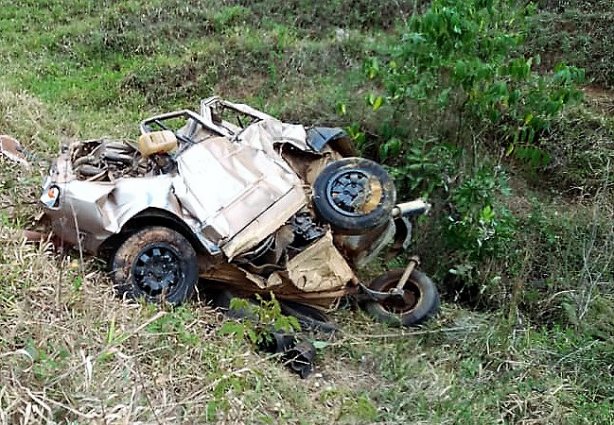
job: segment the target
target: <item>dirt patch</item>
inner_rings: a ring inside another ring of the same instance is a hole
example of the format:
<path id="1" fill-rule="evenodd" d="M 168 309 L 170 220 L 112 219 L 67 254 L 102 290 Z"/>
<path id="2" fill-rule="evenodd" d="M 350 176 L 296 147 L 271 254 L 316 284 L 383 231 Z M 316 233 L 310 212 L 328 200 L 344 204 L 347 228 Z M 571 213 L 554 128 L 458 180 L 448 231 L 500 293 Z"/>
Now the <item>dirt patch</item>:
<path id="1" fill-rule="evenodd" d="M 595 110 L 607 116 L 614 117 L 614 89 L 609 89 L 596 85 L 590 85 L 584 87 L 582 90 L 585 96 L 585 101 Z"/>

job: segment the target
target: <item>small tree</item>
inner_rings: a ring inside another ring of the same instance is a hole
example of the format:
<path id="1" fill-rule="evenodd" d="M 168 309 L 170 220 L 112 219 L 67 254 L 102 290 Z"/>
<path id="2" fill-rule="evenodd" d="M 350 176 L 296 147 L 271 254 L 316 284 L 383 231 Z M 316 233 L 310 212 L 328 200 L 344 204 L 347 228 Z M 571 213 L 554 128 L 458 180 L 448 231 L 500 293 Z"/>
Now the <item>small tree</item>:
<path id="1" fill-rule="evenodd" d="M 453 268 L 458 274 L 462 270 L 474 272 L 477 264 L 485 258 L 495 258 L 507 253 L 514 230 L 514 220 L 500 197 L 508 191 L 504 172 L 499 165 L 478 158 L 478 151 L 485 149 L 511 155 L 535 169 L 544 165 L 551 159 L 539 146 L 539 138 L 559 116 L 565 106 L 580 99 L 581 93 L 575 86 L 583 79 L 583 70 L 560 64 L 551 73 L 541 74 L 534 69 L 539 63 L 539 57 L 527 57 L 523 52 L 527 16 L 534 12 L 534 7 L 514 0 L 434 0 L 426 11 L 409 19 L 398 44 L 382 57 L 372 58 L 365 63 L 365 70 L 368 78 L 380 83 L 380 93 L 369 96 L 368 101 L 373 110 L 387 110 L 391 117 L 385 124 L 385 134 L 391 134 L 390 128 L 396 128 L 396 134 L 384 140 L 379 147 L 380 159 L 388 163 L 402 190 L 419 190 L 428 194 L 437 187 L 446 189 L 451 210 L 443 229 L 443 236 L 456 259 Z M 425 149 L 425 140 L 430 140 L 431 148 Z"/>
<path id="2" fill-rule="evenodd" d="M 366 67 L 368 77 L 382 81 L 385 89 L 381 96 L 371 96 L 370 102 L 376 110 L 385 102 L 394 106 L 397 118 L 412 104 L 425 103 L 444 111 L 444 115 L 458 115 L 459 132 L 466 126 L 474 135 L 485 128 L 495 129 L 488 141 L 506 146 L 508 155 L 521 147 L 534 146 L 540 133 L 547 130 L 566 105 L 580 99 L 581 95 L 575 84 L 583 79 L 583 70 L 561 64 L 550 74 L 541 75 L 533 69 L 540 63 L 539 57 L 525 57 L 522 47 L 527 28 L 526 19 L 533 11 L 534 7 L 523 5 L 514 0 L 434 0 L 429 9 L 422 14 L 413 16 L 408 22 L 399 44 L 393 49 L 383 65 L 381 57 L 369 60 Z M 537 160 L 521 148 L 517 153 L 526 160 Z M 462 137 L 457 137 L 457 143 L 462 141 Z"/>

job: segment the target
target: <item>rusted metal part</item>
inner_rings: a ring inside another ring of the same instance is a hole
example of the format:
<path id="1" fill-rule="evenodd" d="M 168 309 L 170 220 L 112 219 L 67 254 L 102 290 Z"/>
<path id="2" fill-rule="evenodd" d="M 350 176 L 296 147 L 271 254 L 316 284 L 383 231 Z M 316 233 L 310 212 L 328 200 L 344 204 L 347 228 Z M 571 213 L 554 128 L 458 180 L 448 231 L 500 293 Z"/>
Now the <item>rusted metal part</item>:
<path id="1" fill-rule="evenodd" d="M 394 289 L 395 292 L 402 291 L 410 276 L 413 271 L 420 263 L 419 257 L 415 256 L 411 256 L 407 266 L 404 272 L 399 281 Z"/>
<path id="2" fill-rule="evenodd" d="M 388 299 L 395 294 L 393 294 L 389 291 L 380 291 L 372 289 L 368 287 L 363 283 L 359 283 L 360 293 L 359 292 L 360 297 L 360 301 L 364 301 L 371 300 L 378 302 L 384 301 Z"/>
<path id="3" fill-rule="evenodd" d="M 268 277 L 259 274 L 253 273 L 253 269 L 239 264 L 217 264 L 206 270 L 201 271 L 202 278 L 225 282 L 233 286 L 254 287 L 264 291 L 273 289 L 279 296 L 287 295 L 289 299 L 301 299 L 326 298 L 345 295 L 348 285 L 355 277 L 354 273 L 332 242 L 332 236 L 328 233 L 288 261 L 282 270 L 272 272 Z M 297 294 L 299 298 L 292 298 Z"/>
<path id="4" fill-rule="evenodd" d="M 306 248 L 288 262 L 285 270 L 272 274 L 267 280 L 274 286 L 289 281 L 301 291 L 306 293 L 320 291 L 333 291 L 342 288 L 354 275 L 353 271 L 333 244 L 332 236 L 329 232 L 321 238 Z"/>
<path id="5" fill-rule="evenodd" d="M 361 268 L 369 262 L 387 245 L 391 242 L 395 234 L 396 228 L 393 222 L 390 221 L 382 226 L 376 228 L 369 231 L 366 231 L 359 235 L 353 235 L 335 234 L 334 237 L 336 245 L 346 258 L 348 258 L 352 265 L 357 268 Z"/>
<path id="6" fill-rule="evenodd" d="M 76 178 L 80 180 L 102 182 L 112 182 L 125 177 L 141 177 L 155 172 L 156 164 L 139 153 L 136 148 L 126 142 L 104 139 L 96 139 L 72 144 L 67 155 L 70 159 L 71 165 L 70 172 L 75 174 Z M 68 169 L 64 168 L 58 171 L 68 173 Z"/>

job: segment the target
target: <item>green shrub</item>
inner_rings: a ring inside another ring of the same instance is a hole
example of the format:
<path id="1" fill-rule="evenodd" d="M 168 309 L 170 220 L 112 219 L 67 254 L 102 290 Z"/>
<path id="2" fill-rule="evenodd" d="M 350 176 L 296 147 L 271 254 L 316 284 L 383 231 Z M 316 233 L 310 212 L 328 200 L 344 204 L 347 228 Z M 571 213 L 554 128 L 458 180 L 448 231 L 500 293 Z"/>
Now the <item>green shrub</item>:
<path id="1" fill-rule="evenodd" d="M 488 157 L 494 153 L 502 158 L 512 158 L 530 171 L 541 170 L 553 161 L 551 146 L 541 142 L 558 122 L 565 107 L 582 99 L 577 85 L 583 78 L 583 70 L 561 64 L 545 75 L 538 74 L 539 57 L 524 56 L 523 45 L 534 8 L 513 0 L 434 0 L 424 12 L 409 18 L 399 43 L 387 52 L 367 60 L 364 68 L 367 78 L 379 83 L 380 90 L 365 99 L 372 110 L 386 116 L 380 130 L 382 136 L 378 148 L 380 158 L 388 163 L 405 196 L 410 192 L 435 196 L 438 202 L 449 206 L 441 211 L 446 217 L 445 223 L 434 228 L 440 234 L 432 238 L 439 241 L 450 260 L 437 265 L 440 276 L 449 270 L 465 284 L 484 292 L 485 285 L 491 285 L 495 291 L 509 276 L 496 269 L 504 264 L 513 244 L 516 221 L 506 204 L 505 196 L 510 192 L 502 164 L 493 167 Z M 419 140 L 435 140 L 427 150 Z"/>
<path id="2" fill-rule="evenodd" d="M 300 331 L 301 327 L 296 317 L 283 315 L 279 303 L 271 292 L 271 298 L 266 300 L 257 295 L 258 304 L 254 304 L 246 299 L 238 298 L 233 298 L 230 303 L 230 310 L 240 312 L 239 314 L 246 317 L 240 321 L 226 321 L 219 331 L 221 335 L 234 335 L 241 339 L 246 338 L 253 344 L 260 344 L 272 341 L 272 332 L 278 332 L 293 333 Z"/>
<path id="3" fill-rule="evenodd" d="M 566 104 L 575 102 L 581 97 L 574 85 L 583 79 L 583 70 L 558 64 L 552 75 L 542 76 L 533 70 L 540 58 L 524 57 L 520 52 L 526 29 L 526 18 L 531 12 L 530 8 L 518 6 L 517 2 L 508 0 L 477 0 L 458 2 L 451 0 L 435 0 L 427 11 L 410 19 L 398 47 L 392 51 L 385 65 L 380 65 L 378 59 L 373 59 L 367 67 L 368 77 L 380 77 L 385 86 L 385 100 L 402 109 L 412 102 L 431 102 L 446 110 L 448 114 L 464 116 L 466 124 L 475 131 L 488 126 L 495 132 L 488 142 L 506 146 L 509 154 L 518 146 L 531 145 L 558 116 Z"/>
<path id="4" fill-rule="evenodd" d="M 454 210 L 450 216 L 446 234 L 449 247 L 467 262 L 478 261 L 486 257 L 492 259 L 505 255 L 513 236 L 515 229 L 513 217 L 503 202 L 498 199 L 501 195 L 509 195 L 509 189 L 503 170 L 484 167 L 476 172 L 472 177 L 468 178 L 453 191 L 451 198 Z M 459 273 L 458 268 L 454 273 Z"/>

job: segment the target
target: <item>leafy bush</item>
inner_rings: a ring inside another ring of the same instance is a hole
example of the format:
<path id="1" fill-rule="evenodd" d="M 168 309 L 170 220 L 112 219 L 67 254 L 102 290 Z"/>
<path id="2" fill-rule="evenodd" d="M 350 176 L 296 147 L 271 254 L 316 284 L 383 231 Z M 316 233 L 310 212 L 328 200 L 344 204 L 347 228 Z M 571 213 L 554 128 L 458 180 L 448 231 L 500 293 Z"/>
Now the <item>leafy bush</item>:
<path id="1" fill-rule="evenodd" d="M 240 312 L 240 316 L 245 316 L 245 319 L 240 322 L 234 321 L 227 321 L 220 330 L 221 335 L 231 334 L 241 338 L 247 338 L 252 344 L 260 344 L 268 342 L 273 338 L 271 332 L 285 332 L 290 333 L 298 331 L 301 329 L 299 322 L 295 317 L 283 315 L 279 303 L 271 292 L 271 299 L 266 300 L 257 295 L 258 304 L 254 304 L 245 299 L 239 298 L 232 298 L 230 305 L 230 310 Z"/>
<path id="2" fill-rule="evenodd" d="M 393 138 L 379 146 L 379 159 L 393 166 L 389 168 L 391 176 L 395 179 L 398 192 L 416 194 L 428 199 L 436 190 L 443 189 L 447 191 L 451 182 L 451 177 L 456 170 L 456 160 L 460 152 L 451 145 L 437 143 L 433 140 L 427 141 L 418 140 L 404 147 L 399 138 Z"/>
<path id="3" fill-rule="evenodd" d="M 568 104 L 579 100 L 581 94 L 574 86 L 583 79 L 583 70 L 558 64 L 552 75 L 542 76 L 534 71 L 534 65 L 539 62 L 539 57 L 525 57 L 520 53 L 526 29 L 526 17 L 532 12 L 531 8 L 518 6 L 515 0 L 472 0 L 461 2 L 450 0 L 435 0 L 424 14 L 412 17 L 398 47 L 392 51 L 385 66 L 376 58 L 367 65 L 367 75 L 372 78 L 379 76 L 385 87 L 385 100 L 402 109 L 412 102 L 434 102 L 450 114 L 459 114 L 474 131 L 483 131 L 484 126 L 491 126 L 499 136 L 490 141 L 506 145 L 510 154 L 516 146 L 532 144 Z"/>
<path id="4" fill-rule="evenodd" d="M 364 66 L 366 77 L 380 84 L 379 92 L 368 96 L 366 100 L 373 111 L 384 111 L 390 116 L 381 127 L 383 139 L 378 148 L 379 158 L 387 162 L 402 191 L 435 196 L 448 207 L 446 222 L 438 227 L 439 239 L 451 261 L 438 265 L 440 271 L 448 269 L 465 283 L 478 288 L 502 279 L 501 273 L 486 273 L 493 261 L 503 260 L 512 248 L 516 222 L 506 205 L 505 197 L 510 192 L 503 167 L 490 165 L 493 161 L 484 158 L 493 152 L 503 158 L 512 156 L 530 170 L 542 169 L 552 161 L 549 146 L 540 143 L 558 121 L 565 107 L 582 99 L 576 84 L 583 80 L 583 70 L 559 63 L 550 74 L 543 75 L 536 72 L 541 58 L 525 56 L 522 49 L 528 28 L 528 19 L 534 12 L 534 8 L 513 0 L 434 0 L 425 12 L 410 17 L 399 43 L 384 54 L 369 59 Z M 433 140 L 428 149 L 422 140 Z"/>
<path id="5" fill-rule="evenodd" d="M 485 256 L 490 258 L 502 256 L 509 246 L 515 229 L 512 214 L 498 198 L 501 195 L 509 195 L 509 190 L 504 172 L 498 168 L 494 170 L 489 167 L 483 167 L 475 173 L 473 177 L 467 179 L 455 189 L 451 197 L 454 208 L 453 212 L 449 217 L 449 222 L 446 235 L 450 248 L 462 255 L 466 261 L 475 261 L 483 259 Z M 455 273 L 459 273 L 458 267 Z"/>

